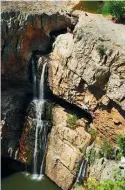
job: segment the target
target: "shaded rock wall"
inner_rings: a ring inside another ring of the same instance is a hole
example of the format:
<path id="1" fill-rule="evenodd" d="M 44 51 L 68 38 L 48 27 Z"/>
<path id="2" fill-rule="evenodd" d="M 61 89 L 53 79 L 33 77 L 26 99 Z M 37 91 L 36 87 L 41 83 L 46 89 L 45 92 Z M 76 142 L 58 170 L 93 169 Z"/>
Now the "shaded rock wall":
<path id="1" fill-rule="evenodd" d="M 16 10 L 18 11 L 13 10 L 9 11 L 5 10 L 1 13 L 1 20 L 2 54 L 2 79 L 9 79 L 14 80 L 18 79 L 27 81 L 27 69 L 28 59 L 30 58 L 32 51 L 36 50 L 40 50 L 40 54 L 47 53 L 51 50 L 52 41 L 49 35 L 51 31 L 58 31 L 68 28 L 66 27 L 70 27 L 72 28 L 76 23 L 77 19 L 72 17 L 65 13 L 59 13 L 59 10 L 54 9 L 52 6 L 52 10 L 48 10 L 48 12 L 26 12 L 22 10 Z"/>
<path id="2" fill-rule="evenodd" d="M 31 165 L 33 165 L 33 158 L 35 142 L 35 132 L 37 123 L 36 118 L 36 105 L 34 101 L 31 101 L 26 111 L 26 115 L 24 124 L 22 134 L 20 140 L 20 146 L 19 144 L 20 150 L 17 159 L 22 162 Z M 48 130 L 48 134 L 51 130 L 52 114 L 52 103 L 50 102 L 45 102 L 44 110 L 42 114 L 41 112 L 41 119 L 43 120 L 44 126 L 45 124 Z M 40 143 L 43 134 L 40 133 L 40 131 L 39 131 L 40 135 L 38 135 L 38 166 L 37 164 L 38 169 L 40 169 L 41 161 L 42 148 L 41 145 L 42 147 L 41 141 Z"/>
<path id="3" fill-rule="evenodd" d="M 30 90 L 27 85 L 26 89 L 20 87 L 20 88 L 13 89 L 15 88 L 9 88 L 3 91 L 1 95 L 2 95 L 1 107 L 2 111 L 1 118 L 2 132 L 1 137 L 2 135 L 1 146 L 2 144 L 1 151 L 2 156 L 11 157 L 15 158 L 15 152 L 18 148 L 19 151 L 19 140 L 21 136 L 25 118 L 26 109 L 30 101 L 31 96 L 30 95 Z"/>

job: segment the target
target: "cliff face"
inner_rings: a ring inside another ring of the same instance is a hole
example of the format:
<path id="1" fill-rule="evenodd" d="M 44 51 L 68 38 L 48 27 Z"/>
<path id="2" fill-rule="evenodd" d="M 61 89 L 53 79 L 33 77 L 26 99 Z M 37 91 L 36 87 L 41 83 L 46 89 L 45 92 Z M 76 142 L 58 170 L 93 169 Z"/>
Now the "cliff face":
<path id="1" fill-rule="evenodd" d="M 87 122 L 84 118 L 76 119 L 76 122 L 71 124 L 69 121 L 69 117 L 74 117 L 71 111 L 71 110 L 64 109 L 63 107 L 58 106 L 54 108 L 52 113 L 53 117 L 53 123 L 52 130 L 49 136 L 48 146 L 47 150 L 46 161 L 46 165 L 45 172 L 50 179 L 51 179 L 63 189 L 66 190 L 71 189 L 73 184 L 75 181 L 78 170 L 79 167 L 84 155 L 81 150 L 86 149 L 86 147 L 90 144 L 91 140 L 91 135 L 85 131 L 87 125 L 86 121 Z"/>
<path id="2" fill-rule="evenodd" d="M 125 116 L 125 49 L 125 42 L 124 25 L 116 25 L 111 22 L 100 16 L 95 16 L 89 13 L 88 16 L 81 15 L 80 19 L 73 32 L 73 34 L 69 33 L 62 35 L 58 36 L 54 44 L 54 49 L 51 55 L 51 60 L 49 66 L 49 76 L 48 80 L 50 89 L 54 94 L 63 98 L 69 102 L 89 111 L 93 116 L 94 120 L 92 126 L 96 129 L 100 136 L 105 136 L 113 141 L 115 136 L 117 132 L 124 133 L 125 135 L 125 128 L 124 130 L 125 122 L 124 118 Z M 107 130 L 112 131 L 111 134 L 106 132 Z"/>
<path id="3" fill-rule="evenodd" d="M 2 137 L 1 146 L 2 144 L 1 151 L 1 155 L 6 157 L 10 157 L 8 156 L 15 158 L 15 152 L 18 151 L 19 151 L 19 140 L 21 136 L 25 119 L 26 109 L 31 99 L 31 92 L 29 86 L 25 86 L 25 88 L 20 86 L 14 89 L 9 87 L 0 94 L 2 95 L 1 102 L 1 111 L 2 109 L 1 118 L 1 127 Z"/>
<path id="4" fill-rule="evenodd" d="M 63 3 L 60 11 L 60 5 L 54 6 L 51 11 L 51 4 L 48 10 L 43 10 L 43 4 L 30 3 L 30 8 L 27 1 L 23 5 L 24 11 L 20 10 L 22 2 L 16 11 L 9 10 L 14 6 L 7 9 L 3 5 L 2 20 L 2 80 L 17 81 L 18 86 L 13 86 L 9 91 L 3 84 L 4 88 L 2 96 L 2 110 L 3 114 L 2 123 L 3 127 L 2 131 L 3 143 L 3 155 L 8 155 L 8 148 L 10 154 L 12 149 L 18 153 L 18 160 L 32 164 L 32 157 L 34 149 L 35 119 L 36 115 L 33 107 L 33 102 L 29 107 L 29 114 L 26 118 L 24 112 L 28 105 L 23 105 L 30 100 L 25 95 L 31 91 L 31 85 L 28 88 L 19 90 L 20 80 L 29 83 L 27 71 L 28 67 L 28 61 L 31 56 L 32 52 L 38 50 L 40 55 L 46 54 L 52 51 L 51 55 L 47 55 L 48 69 L 48 86 L 51 92 L 58 97 L 65 100 L 70 103 L 90 113 L 93 118 L 93 122 L 89 125 L 96 131 L 96 135 L 103 139 L 106 138 L 116 144 L 115 138 L 117 134 L 125 135 L 125 38 L 125 25 L 118 25 L 111 22 L 100 16 L 89 14 L 86 16 L 81 12 L 78 13 L 80 17 L 77 24 L 77 12 L 66 11 Z M 88 125 L 85 119 L 81 118 L 76 120 L 74 124 L 69 123 L 69 115 L 74 117 L 71 111 L 57 106 L 53 109 L 52 116 L 53 120 L 52 129 L 49 135 L 46 157 L 46 163 L 45 174 L 49 177 L 63 189 L 66 190 L 70 189 L 75 180 L 80 163 L 84 155 L 83 151 L 91 142 L 91 136 L 86 129 Z M 41 58 L 40 64 L 44 62 L 44 57 Z M 38 74 L 42 74 L 40 68 Z M 51 47 L 54 40 L 53 49 Z M 57 35 L 64 32 L 65 34 Z M 67 34 L 67 26 L 69 31 Z M 32 8 L 36 6 L 35 10 Z"/>
<path id="5" fill-rule="evenodd" d="M 30 57 L 33 51 L 39 50 L 40 54 L 43 53 L 47 53 L 51 50 L 52 40 L 51 36 L 52 38 L 51 32 L 58 32 L 61 30 L 66 30 L 68 26 L 69 27 L 73 28 L 76 23 L 76 19 L 70 16 L 65 12 L 67 11 L 60 12 L 58 7 L 54 9 L 53 5 L 51 10 L 45 10 L 43 9 L 44 5 L 43 3 L 39 5 L 39 10 L 41 6 L 41 10 L 38 11 L 38 7 L 34 10 L 30 11 L 30 9 L 25 11 L 26 7 L 23 8 L 24 4 L 22 4 L 22 8 L 20 11 L 19 6 L 16 11 L 9 10 L 11 6 L 11 4 L 9 8 L 4 5 L 5 4 L 4 2 L 2 7 L 3 9 L 1 16 L 1 23 L 2 51 L 2 79 L 9 79 L 13 80 L 17 79 L 25 81 L 27 80 L 27 74 L 28 60 Z"/>

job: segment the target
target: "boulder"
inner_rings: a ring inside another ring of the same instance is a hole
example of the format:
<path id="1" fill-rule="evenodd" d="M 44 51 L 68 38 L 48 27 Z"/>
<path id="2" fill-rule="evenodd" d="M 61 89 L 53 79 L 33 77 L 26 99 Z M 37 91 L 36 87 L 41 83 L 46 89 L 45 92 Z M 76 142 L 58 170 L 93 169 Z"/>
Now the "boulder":
<path id="1" fill-rule="evenodd" d="M 116 25 L 101 16 L 97 16 L 89 13 L 87 17 L 81 14 L 81 16 L 78 23 L 75 27 L 73 34 L 69 33 L 58 36 L 55 42 L 53 47 L 54 49 L 51 55 L 51 60 L 49 66 L 49 76 L 48 80 L 50 89 L 54 94 L 59 96 L 71 103 L 75 104 L 80 107 L 87 110 L 93 110 L 97 108 L 102 96 L 105 95 L 111 100 L 117 103 L 123 110 L 124 108 L 125 89 L 124 86 L 125 79 L 124 75 L 125 69 L 124 65 L 125 55 L 125 36 L 124 32 L 125 26 L 123 25 Z"/>

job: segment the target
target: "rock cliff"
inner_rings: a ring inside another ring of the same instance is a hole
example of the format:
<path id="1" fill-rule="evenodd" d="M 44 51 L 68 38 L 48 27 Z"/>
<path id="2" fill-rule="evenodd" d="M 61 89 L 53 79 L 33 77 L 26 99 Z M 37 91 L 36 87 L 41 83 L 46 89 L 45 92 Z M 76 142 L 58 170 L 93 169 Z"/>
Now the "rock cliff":
<path id="1" fill-rule="evenodd" d="M 125 25 L 115 24 L 101 16 L 88 13 L 86 14 L 81 11 L 71 11 L 71 8 L 67 9 L 65 2 L 62 6 L 58 3 L 53 5 L 46 2 L 44 5 L 42 2 L 36 3 L 21 2 L 17 4 L 16 11 L 12 8 L 16 6 L 12 1 L 9 8 L 7 2 L 2 2 L 2 12 L 1 16 L 2 30 L 2 80 L 14 82 L 11 88 L 3 84 L 4 87 L 2 95 L 2 143 L 3 147 L 2 154 L 8 156 L 8 148 L 11 155 L 20 145 L 18 160 L 22 162 L 32 163 L 32 159 L 34 143 L 34 126 L 36 125 L 34 120 L 36 116 L 33 106 L 33 101 L 29 106 L 27 117 L 25 112 L 29 102 L 29 95 L 27 98 L 27 94 L 31 90 L 32 86 L 27 86 L 29 82 L 27 71 L 32 52 L 35 52 L 38 59 L 42 55 L 48 55 L 41 58 L 40 64 L 47 60 L 48 64 L 48 70 L 47 83 L 49 91 L 61 99 L 79 108 L 88 112 L 92 115 L 93 119 L 91 124 L 87 122 L 85 118 L 78 118 L 73 114 L 71 110 L 57 105 L 52 110 L 52 116 L 50 112 L 48 121 L 52 119 L 52 130 L 49 129 L 48 143 L 47 146 L 45 172 L 48 177 L 64 190 L 70 190 L 76 178 L 80 164 L 85 154 L 85 149 L 93 140 L 87 129 L 90 127 L 94 129 L 97 136 L 102 139 L 106 138 L 116 146 L 116 135 L 119 134 L 125 135 L 125 31 Z M 98 164 L 98 159 L 91 171 L 92 175 L 94 173 Z M 25 81 L 27 87 L 21 82 L 19 81 Z M 38 76 L 41 72 L 39 66 Z M 115 164 L 113 160 L 109 165 Z M 20 89 L 21 83 L 24 86 Z M 18 88 L 14 83 L 17 82 Z M 100 175 L 100 179 L 104 177 Z M 107 160 L 104 165 L 108 163 Z M 102 167 L 99 172 L 102 171 Z"/>
<path id="2" fill-rule="evenodd" d="M 14 2 L 9 3 L 2 2 L 1 25 L 2 55 L 2 79 L 9 79 L 13 80 L 17 79 L 25 81 L 27 80 L 27 76 L 28 60 L 31 56 L 32 52 L 37 50 L 42 54 L 48 53 L 50 51 L 54 36 L 53 33 L 59 32 L 62 30 L 67 30 L 67 26 L 68 27 L 73 29 L 77 21 L 77 17 L 73 17 L 67 13 L 71 11 L 66 12 L 66 11 L 62 6 L 62 11 L 60 11 L 60 6 L 56 5 L 51 5 L 45 6 L 44 2 L 40 2 L 39 4 L 34 2 L 34 4 L 26 2 L 25 3 L 21 2 L 16 6 Z M 33 6 L 35 8 L 32 10 Z"/>
<path id="3" fill-rule="evenodd" d="M 15 158 L 15 153 L 18 148 L 19 151 L 19 140 L 21 136 L 23 128 L 25 118 L 26 110 L 28 105 L 31 100 L 31 91 L 29 87 L 29 86 L 26 85 L 21 87 L 21 84 L 20 87 L 16 86 L 15 88 L 10 86 L 6 89 L 3 90 L 1 94 L 2 96 L 1 107 L 2 111 L 1 116 L 1 125 L 2 139 L 1 143 L 2 147 L 1 148 L 1 155 L 6 157 L 10 157 L 8 156 Z"/>
<path id="4" fill-rule="evenodd" d="M 86 147 L 90 144 L 91 140 L 91 135 L 85 131 L 86 123 L 86 119 L 82 118 L 78 120 L 77 118 L 76 123 L 69 123 L 69 121 L 68 114 L 69 116 L 74 117 L 71 112 L 67 110 L 62 107 L 58 106 L 53 109 L 53 125 L 52 130 L 49 136 L 48 146 L 47 150 L 46 161 L 46 167 L 45 171 L 47 175 L 51 179 L 63 189 L 66 190 L 71 189 L 73 184 L 75 181 L 77 173 L 84 155 L 81 150 L 86 149 Z"/>
<path id="5" fill-rule="evenodd" d="M 92 127 L 97 128 L 97 132 L 100 136 L 102 135 L 110 138 L 111 140 L 115 135 L 115 133 L 120 132 L 125 134 L 125 110 L 125 43 L 125 33 L 124 35 L 125 25 L 117 25 L 106 19 L 101 16 L 90 14 L 86 17 L 82 12 L 78 23 L 72 33 L 63 34 L 57 37 L 55 42 L 53 46 L 54 49 L 51 55 L 51 60 L 49 66 L 49 71 L 48 80 L 49 86 L 52 92 L 56 95 L 66 100 L 71 103 L 76 105 L 86 110 L 92 114 L 94 119 Z M 113 131 L 111 133 L 107 131 Z"/>

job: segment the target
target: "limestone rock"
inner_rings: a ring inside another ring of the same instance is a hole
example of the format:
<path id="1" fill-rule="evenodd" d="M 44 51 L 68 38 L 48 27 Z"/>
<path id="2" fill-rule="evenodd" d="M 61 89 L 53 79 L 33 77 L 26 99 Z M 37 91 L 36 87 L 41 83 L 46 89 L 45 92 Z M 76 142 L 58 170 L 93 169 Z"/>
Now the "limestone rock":
<path id="1" fill-rule="evenodd" d="M 92 115 L 93 119 L 93 126 L 99 136 L 107 138 L 115 144 L 115 136 L 119 133 L 124 135 L 125 133 L 125 88 L 125 32 L 124 34 L 125 26 L 123 25 L 118 25 L 114 24 L 102 16 L 90 14 L 88 14 L 87 18 L 84 14 L 80 13 L 79 21 L 75 27 L 73 34 L 69 33 L 58 36 L 54 44 L 53 51 L 50 57 L 50 61 L 48 67 L 49 72 L 48 79 L 49 87 L 52 92 L 56 95 L 72 104 L 74 104 L 81 108 L 86 110 Z"/>
<path id="2" fill-rule="evenodd" d="M 114 176 L 113 178 L 115 170 L 118 170 L 120 165 L 120 162 L 119 161 L 117 162 L 113 160 L 108 160 L 104 158 L 100 158 L 102 159 L 97 159 L 93 166 L 90 167 L 90 171 L 89 176 L 90 178 L 93 177 L 98 181 L 103 180 L 101 181 L 108 179 L 114 180 Z"/>
<path id="3" fill-rule="evenodd" d="M 62 35 L 58 36 L 54 44 L 54 49 L 51 55 L 51 60 L 49 66 L 49 76 L 48 80 L 50 88 L 54 94 L 59 96 L 71 103 L 75 104 L 80 107 L 89 111 L 94 110 L 98 107 L 101 99 L 104 95 L 118 104 L 124 110 L 125 86 L 124 88 L 125 76 L 125 69 L 124 65 L 125 55 L 125 32 L 124 34 L 125 26 L 123 25 L 116 25 L 101 16 L 97 15 L 90 14 L 89 13 L 87 17 L 81 14 L 78 24 L 75 27 L 73 34 L 69 33 Z"/>
<path id="4" fill-rule="evenodd" d="M 83 155 L 80 151 L 80 149 L 82 149 L 86 148 L 89 144 L 91 140 L 91 136 L 85 131 L 84 126 L 79 126 L 75 129 L 69 128 L 67 126 L 67 112 L 61 107 L 55 107 L 53 110 L 53 125 L 52 130 L 49 137 L 47 153 L 46 158 L 46 167 L 45 171 L 48 177 L 51 179 L 63 189 L 66 190 L 71 189 L 72 185 L 73 184 L 76 177 L 78 167 Z"/>

